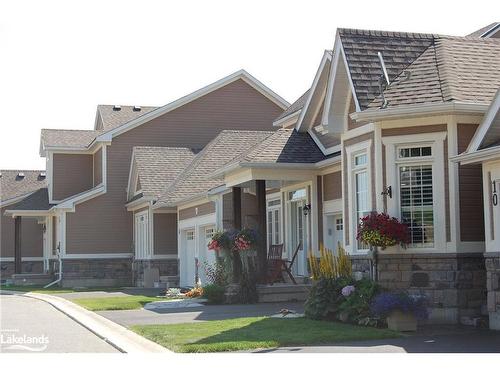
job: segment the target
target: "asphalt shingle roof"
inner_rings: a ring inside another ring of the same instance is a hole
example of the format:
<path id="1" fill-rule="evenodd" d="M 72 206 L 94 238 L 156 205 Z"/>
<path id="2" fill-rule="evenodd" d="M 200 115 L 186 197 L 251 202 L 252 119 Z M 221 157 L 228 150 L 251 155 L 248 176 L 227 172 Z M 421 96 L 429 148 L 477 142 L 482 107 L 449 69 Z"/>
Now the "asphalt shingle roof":
<path id="1" fill-rule="evenodd" d="M 166 186 L 170 185 L 181 172 L 187 167 L 194 157 L 193 151 L 187 148 L 163 147 L 134 147 L 134 156 L 143 195 L 158 197 L 162 193 Z"/>
<path id="2" fill-rule="evenodd" d="M 310 92 L 310 89 L 309 89 L 303 94 L 294 102 L 282 113 L 273 121 L 277 121 L 303 108 L 304 107 Z"/>
<path id="3" fill-rule="evenodd" d="M 403 69 L 417 59 L 433 42 L 433 35 L 427 34 L 348 29 L 338 29 L 338 33 L 341 40 L 357 99 L 361 109 L 365 109 L 374 98 L 379 95 L 379 78 L 383 73 L 378 56 L 378 52 L 382 53 L 389 77 L 391 81 L 399 75 Z"/>
<path id="4" fill-rule="evenodd" d="M 27 197 L 18 202 L 9 208 L 11 210 L 20 210 L 39 211 L 43 211 L 48 210 L 55 205 L 49 204 L 48 189 L 46 188 L 40 188 L 31 194 Z"/>
<path id="5" fill-rule="evenodd" d="M 255 146 L 271 135 L 273 131 L 248 131 L 224 130 L 199 153 L 194 157 L 192 161 L 170 186 L 167 186 L 156 205 L 175 206 L 177 202 L 194 197 L 207 191 L 223 184 L 223 181 L 219 179 L 213 179 L 206 177 L 211 173 L 222 167 L 240 155 L 245 151 Z"/>
<path id="6" fill-rule="evenodd" d="M 38 190 L 47 186 L 46 177 L 41 176 L 42 170 L 1 170 L 0 185 L 0 201 L 4 201 L 23 196 L 27 194 Z M 19 177 L 18 173 L 24 173 L 24 177 Z"/>
<path id="7" fill-rule="evenodd" d="M 99 131 L 91 130 L 81 130 L 59 129 L 42 129 L 41 134 L 41 140 L 45 147 L 76 147 L 80 148 L 83 147 L 87 147 L 100 133 Z"/>
<path id="8" fill-rule="evenodd" d="M 325 159 L 325 156 L 308 133 L 300 133 L 293 129 L 279 129 L 264 140 L 258 145 L 241 156 L 238 161 L 252 163 L 315 163 Z"/>
<path id="9" fill-rule="evenodd" d="M 120 106 L 120 110 L 114 110 L 114 105 L 98 105 L 97 111 L 99 112 L 102 122 L 102 130 L 108 131 L 122 125 L 143 115 L 159 107 L 151 107 L 149 106 L 145 107 L 141 106 L 139 111 L 134 111 L 134 106 Z"/>
<path id="10" fill-rule="evenodd" d="M 389 103 L 389 107 L 408 104 L 434 103 L 451 101 L 489 104 L 500 85 L 500 39 L 485 39 L 461 37 L 436 36 L 431 46 L 399 75 L 384 92 L 385 98 Z M 383 102 L 379 95 L 368 107 L 379 107 Z"/>

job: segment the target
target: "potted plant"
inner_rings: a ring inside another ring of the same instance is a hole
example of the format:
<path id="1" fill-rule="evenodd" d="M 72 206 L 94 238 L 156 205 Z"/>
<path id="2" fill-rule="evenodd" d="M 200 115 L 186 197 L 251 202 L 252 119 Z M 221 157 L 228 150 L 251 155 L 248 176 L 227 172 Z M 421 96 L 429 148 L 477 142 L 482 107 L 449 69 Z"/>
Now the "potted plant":
<path id="1" fill-rule="evenodd" d="M 360 223 L 358 226 L 357 239 L 363 243 L 369 245 L 370 247 L 372 266 L 372 277 L 375 282 L 378 278 L 377 266 L 378 260 L 378 248 L 384 249 L 398 244 L 405 248 L 410 241 L 410 232 L 408 226 L 397 219 L 384 213 L 379 213 L 373 212 L 362 218 Z"/>
<path id="2" fill-rule="evenodd" d="M 233 239 L 233 246 L 234 250 L 238 252 L 242 261 L 243 268 L 248 270 L 248 262 L 253 260 L 256 255 L 256 251 L 255 247 L 257 240 L 255 231 L 251 229 L 245 228 L 234 234 Z"/>
<path id="3" fill-rule="evenodd" d="M 423 296 L 412 296 L 405 292 L 390 292 L 388 293 L 382 293 L 376 296 L 371 305 L 371 310 L 373 314 L 382 318 L 386 318 L 387 324 L 389 329 L 399 331 L 417 331 L 417 320 L 426 320 L 428 317 L 427 305 L 426 300 Z"/>

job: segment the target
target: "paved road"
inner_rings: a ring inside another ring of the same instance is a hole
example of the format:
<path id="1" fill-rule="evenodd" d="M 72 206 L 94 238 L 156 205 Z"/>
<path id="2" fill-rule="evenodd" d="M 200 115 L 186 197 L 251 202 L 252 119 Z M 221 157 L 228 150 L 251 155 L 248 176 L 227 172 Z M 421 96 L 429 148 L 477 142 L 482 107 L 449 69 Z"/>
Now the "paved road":
<path id="1" fill-rule="evenodd" d="M 156 324 L 168 324 L 197 322 L 226 319 L 244 317 L 254 317 L 277 314 L 282 308 L 287 308 L 298 313 L 303 313 L 303 303 L 284 302 L 282 303 L 262 303 L 251 305 L 224 305 L 214 306 L 208 305 L 195 308 L 171 309 L 165 309 L 152 311 L 143 309 L 139 310 L 105 311 L 96 312 L 104 317 L 124 326 Z"/>
<path id="2" fill-rule="evenodd" d="M 27 352 L 35 351 L 49 353 L 81 353 L 85 352 L 96 353 L 117 353 L 116 349 L 86 329 L 64 314 L 45 302 L 31 298 L 11 295 L 0 295 L 0 352 L 4 353 Z M 13 338 L 18 341 L 12 344 Z"/>
<path id="3" fill-rule="evenodd" d="M 407 337 L 396 339 L 379 340 L 352 342 L 329 346 L 292 347 L 272 349 L 263 349 L 252 351 L 258 353 L 500 353 L 500 332 L 496 332 L 487 330 L 475 330 L 455 328 L 454 333 L 422 334 L 417 334 Z"/>

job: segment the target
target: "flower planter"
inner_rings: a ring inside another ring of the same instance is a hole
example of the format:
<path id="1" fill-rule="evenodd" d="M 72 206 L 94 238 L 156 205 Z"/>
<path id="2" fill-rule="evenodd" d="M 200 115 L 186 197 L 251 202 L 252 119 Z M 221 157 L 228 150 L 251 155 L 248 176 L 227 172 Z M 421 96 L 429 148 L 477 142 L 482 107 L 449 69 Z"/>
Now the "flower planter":
<path id="1" fill-rule="evenodd" d="M 392 330 L 404 332 L 407 331 L 417 331 L 417 321 L 413 313 L 404 313 L 398 310 L 395 311 L 391 312 L 387 319 L 388 328 Z"/>

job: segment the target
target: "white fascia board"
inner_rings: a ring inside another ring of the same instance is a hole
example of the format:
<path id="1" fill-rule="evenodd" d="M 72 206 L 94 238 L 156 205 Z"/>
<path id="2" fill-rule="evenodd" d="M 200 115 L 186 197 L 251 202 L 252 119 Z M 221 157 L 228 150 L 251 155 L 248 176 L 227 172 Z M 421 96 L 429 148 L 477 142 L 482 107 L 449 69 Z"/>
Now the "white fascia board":
<path id="1" fill-rule="evenodd" d="M 450 161 L 459 163 L 463 165 L 472 164 L 478 164 L 486 161 L 495 160 L 500 160 L 500 146 L 495 146 L 497 147 L 493 147 L 481 150 L 468 153 L 466 152 L 456 156 L 450 157 Z"/>
<path id="2" fill-rule="evenodd" d="M 327 126 L 329 121 L 328 119 L 333 96 L 333 91 L 338 69 L 340 63 L 343 63 L 347 74 L 351 90 L 351 93 L 355 103 L 356 111 L 360 111 L 359 103 L 355 91 L 352 79 L 346 57 L 344 52 L 342 43 L 339 35 L 337 32 L 334 48 L 334 59 L 332 63 L 330 68 L 329 79 L 327 83 L 327 88 L 325 98 L 324 107 L 321 124 L 324 126 Z"/>
<path id="3" fill-rule="evenodd" d="M 0 207 L 8 206 L 9 205 L 16 203 L 27 197 L 35 192 L 36 191 L 31 191 L 31 192 L 24 194 L 23 195 L 8 199 L 9 200 L 0 201 Z"/>
<path id="4" fill-rule="evenodd" d="M 449 103 L 415 104 L 400 106 L 400 107 L 384 109 L 368 109 L 361 112 L 352 113 L 350 116 L 354 121 L 377 121 L 402 118 L 403 117 L 418 117 L 422 116 L 461 113 L 474 113 L 483 114 L 488 109 L 488 105 L 475 103 L 451 102 Z"/>
<path id="5" fill-rule="evenodd" d="M 6 210 L 4 214 L 5 216 L 20 217 L 31 217 L 48 216 L 52 216 L 52 213 L 48 210 Z"/>
<path id="6" fill-rule="evenodd" d="M 478 150 L 483 140 L 491 126 L 497 114 L 500 110 L 500 88 L 496 93 L 494 98 L 491 103 L 485 115 L 483 120 L 480 125 L 477 129 L 470 143 L 466 150 L 466 154 L 467 153 L 473 152 Z"/>
<path id="7" fill-rule="evenodd" d="M 327 61 L 332 60 L 332 55 L 328 51 L 324 51 L 321 61 L 315 76 L 308 96 L 305 104 L 300 113 L 300 115 L 295 128 L 297 131 L 306 130 L 302 128 L 301 130 L 304 117 L 307 112 L 313 96 L 315 92 L 322 73 L 325 67 Z M 328 86 L 328 81 L 327 84 Z"/>
<path id="8" fill-rule="evenodd" d="M 95 187 L 91 189 L 73 196 L 66 199 L 61 202 L 55 206 L 51 208 L 51 210 L 60 209 L 70 210 L 74 210 L 75 205 L 79 204 L 98 196 L 106 193 L 106 187 L 102 184 L 100 184 Z"/>
<path id="9" fill-rule="evenodd" d="M 133 194 L 136 187 L 132 185 L 136 182 L 136 174 L 137 168 L 135 160 L 135 148 L 133 148 L 131 158 L 129 170 L 129 174 L 128 179 L 126 192 L 127 196 L 127 199 L 129 199 L 133 196 L 130 195 Z"/>
<path id="10" fill-rule="evenodd" d="M 273 122 L 273 126 L 276 127 L 286 127 L 296 122 L 297 122 L 301 112 L 301 109 L 298 110 L 278 120 Z"/>
<path id="11" fill-rule="evenodd" d="M 208 193 L 209 198 L 211 196 L 228 193 L 229 192 L 232 190 L 228 188 L 224 184 L 220 186 L 209 190 Z"/>
<path id="12" fill-rule="evenodd" d="M 279 106 L 284 110 L 290 105 L 287 101 L 266 86 L 254 77 L 244 70 L 240 70 L 194 92 L 178 99 L 164 106 L 151 111 L 114 129 L 108 131 L 96 137 L 96 141 L 111 141 L 113 137 L 123 133 L 152 120 L 173 110 L 189 103 L 237 80 L 241 79 L 255 89 Z"/>
<path id="13" fill-rule="evenodd" d="M 500 23 L 496 23 L 495 25 L 480 35 L 481 38 L 489 38 L 497 32 L 499 31 L 500 27 Z"/>
<path id="14" fill-rule="evenodd" d="M 148 196 L 144 196 L 142 197 L 137 199 L 131 202 L 126 203 L 125 206 L 127 209 L 127 211 L 134 211 L 149 206 L 154 197 Z"/>

